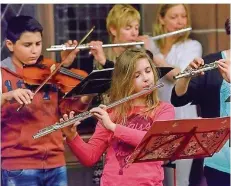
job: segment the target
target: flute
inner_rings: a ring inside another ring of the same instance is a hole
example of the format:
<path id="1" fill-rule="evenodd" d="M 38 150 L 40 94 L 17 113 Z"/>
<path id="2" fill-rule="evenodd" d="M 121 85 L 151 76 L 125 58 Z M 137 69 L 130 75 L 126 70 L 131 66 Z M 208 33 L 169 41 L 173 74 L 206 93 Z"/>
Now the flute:
<path id="1" fill-rule="evenodd" d="M 202 66 L 197 69 L 191 69 L 193 68 L 187 69 L 181 73 L 180 73 L 177 75 L 172 77 L 176 80 L 181 78 L 190 77 L 194 76 L 202 72 L 204 72 L 212 70 L 218 68 L 218 64 L 216 60 L 215 62 L 208 64 L 206 64 Z"/>
<path id="2" fill-rule="evenodd" d="M 52 125 L 40 130 L 34 135 L 33 136 L 34 139 L 36 139 L 49 134 L 55 131 L 65 127 L 69 126 L 78 121 L 81 121 L 88 118 L 93 116 L 93 114 L 88 111 L 81 113 L 70 119 L 68 121 L 58 122 Z M 146 94 L 148 94 L 155 90 L 155 89 L 163 87 L 164 85 L 163 83 L 159 83 L 161 84 L 154 85 L 139 92 L 126 97 L 108 105 L 106 108 L 106 109 L 110 109 L 118 105 Z"/>
<path id="3" fill-rule="evenodd" d="M 53 45 L 49 48 L 45 49 L 49 52 L 52 52 L 68 50 L 75 50 L 73 49 L 77 48 L 81 50 L 89 49 L 93 48 L 93 46 L 86 44 L 82 44 L 84 45 L 74 46 L 68 47 L 64 45 Z M 118 47 L 134 46 L 137 45 L 144 45 L 144 42 L 142 41 L 138 42 L 132 42 L 126 43 L 108 44 L 103 44 L 102 46 L 103 48 Z M 153 41 L 156 40 L 171 36 L 182 33 L 192 30 L 192 28 L 188 27 L 190 28 L 187 28 L 164 34 L 152 37 L 151 38 Z"/>

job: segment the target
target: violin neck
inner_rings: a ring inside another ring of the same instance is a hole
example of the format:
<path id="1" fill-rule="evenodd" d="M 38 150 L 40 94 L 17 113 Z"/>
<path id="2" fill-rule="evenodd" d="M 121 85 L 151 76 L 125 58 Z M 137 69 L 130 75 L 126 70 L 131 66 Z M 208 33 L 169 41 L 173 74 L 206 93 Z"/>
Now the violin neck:
<path id="1" fill-rule="evenodd" d="M 75 78 L 82 81 L 84 78 L 81 76 L 63 67 L 62 66 L 59 70 L 60 73 L 64 74 L 73 78 Z"/>

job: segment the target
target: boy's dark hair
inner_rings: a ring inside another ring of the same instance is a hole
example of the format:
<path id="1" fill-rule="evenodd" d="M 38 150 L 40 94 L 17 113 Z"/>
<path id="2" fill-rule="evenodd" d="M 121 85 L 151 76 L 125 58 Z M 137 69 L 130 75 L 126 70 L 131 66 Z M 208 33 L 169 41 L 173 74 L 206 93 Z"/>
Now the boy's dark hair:
<path id="1" fill-rule="evenodd" d="M 228 18 L 225 23 L 225 28 L 227 35 L 230 35 L 230 18 Z"/>
<path id="2" fill-rule="evenodd" d="M 21 15 L 16 17 L 11 18 L 8 22 L 8 24 L 6 32 L 6 38 L 10 40 L 14 43 L 18 40 L 19 40 L 20 36 L 25 32 L 40 32 L 42 36 L 42 34 L 43 28 L 39 22 L 35 19 L 33 18 L 34 17 Z"/>

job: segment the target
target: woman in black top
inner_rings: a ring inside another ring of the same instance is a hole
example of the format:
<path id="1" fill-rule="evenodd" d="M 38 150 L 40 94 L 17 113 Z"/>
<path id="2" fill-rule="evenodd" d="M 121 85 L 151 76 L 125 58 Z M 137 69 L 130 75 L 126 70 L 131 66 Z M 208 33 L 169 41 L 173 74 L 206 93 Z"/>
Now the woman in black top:
<path id="1" fill-rule="evenodd" d="M 196 59 L 192 62 L 190 64 L 188 68 L 194 68 L 196 69 L 205 64 L 209 64 L 217 60 L 219 65 L 217 69 L 202 73 L 203 76 L 200 76 L 192 78 L 182 78 L 177 81 L 175 86 L 172 91 L 171 101 L 174 106 L 181 106 L 185 105 L 189 103 L 199 105 L 200 107 L 200 116 L 204 118 L 211 118 L 223 116 L 225 114 L 221 111 L 228 110 L 226 115 L 230 115 L 229 110 L 230 109 L 226 109 L 226 104 L 231 104 L 224 101 L 228 100 L 230 95 L 230 90 L 224 100 L 222 92 L 224 84 L 229 83 L 228 90 L 230 86 L 230 55 L 231 49 L 212 54 L 206 56 L 202 59 Z M 205 164 L 204 173 L 207 180 L 208 186 L 218 186 L 216 185 L 226 186 L 230 185 L 230 171 L 218 170 L 216 164 L 212 165 L 215 167 L 205 166 L 208 164 Z M 201 178 L 201 173 L 203 173 L 203 159 L 196 159 L 193 163 L 191 172 L 190 181 L 190 186 L 199 185 Z M 225 24 L 227 34 L 230 35 L 230 21 L 228 18 Z"/>

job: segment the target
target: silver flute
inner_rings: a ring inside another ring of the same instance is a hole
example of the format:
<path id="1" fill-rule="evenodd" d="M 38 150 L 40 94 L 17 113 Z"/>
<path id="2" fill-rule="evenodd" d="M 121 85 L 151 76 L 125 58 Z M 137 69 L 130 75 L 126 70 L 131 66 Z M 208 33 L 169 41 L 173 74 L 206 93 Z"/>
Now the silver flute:
<path id="1" fill-rule="evenodd" d="M 91 49 L 93 46 L 87 44 L 83 44 L 76 47 L 77 46 L 74 46 L 68 47 L 64 45 L 53 45 L 49 48 L 46 49 L 47 51 L 52 52 L 61 51 L 70 50 L 74 50 L 76 48 L 81 49 L 79 50 Z M 167 37 L 174 36 L 172 35 L 180 34 L 185 32 L 190 31 L 193 29 L 189 27 L 190 28 L 187 28 L 164 34 L 152 37 L 150 38 L 154 41 L 155 40 L 161 39 Z M 102 46 L 103 48 L 118 47 L 132 46 L 139 45 L 144 45 L 144 42 L 142 41 L 138 42 L 132 42 L 126 43 L 108 44 L 103 44 Z"/>
<path id="2" fill-rule="evenodd" d="M 72 118 L 66 121 L 60 122 L 58 122 L 45 128 L 40 130 L 34 135 L 33 136 L 34 139 L 36 139 L 49 134 L 55 131 L 60 129 L 71 125 L 78 121 L 81 121 L 88 118 L 93 116 L 93 114 L 88 111 L 79 114 Z M 126 97 L 108 105 L 106 108 L 106 109 L 110 109 L 118 105 L 146 94 L 148 94 L 155 90 L 155 89 L 163 87 L 164 85 L 163 83 L 159 83 L 161 84 L 154 85 L 139 92 Z"/>
<path id="3" fill-rule="evenodd" d="M 180 73 L 177 75 L 173 77 L 176 80 L 182 78 L 195 76 L 202 72 L 204 72 L 212 70 L 218 68 L 218 64 L 216 60 L 215 62 L 208 64 L 206 64 L 202 66 L 197 69 L 191 69 L 193 68 L 187 69 L 181 73 Z"/>

